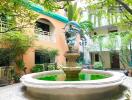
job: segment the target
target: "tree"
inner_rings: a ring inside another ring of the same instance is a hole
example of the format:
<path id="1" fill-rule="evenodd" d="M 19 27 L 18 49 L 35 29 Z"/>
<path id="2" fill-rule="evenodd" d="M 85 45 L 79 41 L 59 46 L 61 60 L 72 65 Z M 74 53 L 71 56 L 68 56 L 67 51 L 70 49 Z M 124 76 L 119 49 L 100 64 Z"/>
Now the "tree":
<path id="1" fill-rule="evenodd" d="M 69 20 L 69 21 L 73 21 L 71 20 L 79 22 L 81 18 L 81 15 L 80 14 L 82 10 L 80 10 L 82 9 L 78 7 L 76 2 L 75 4 L 74 2 L 74 4 L 70 2 L 69 3 L 65 8 L 67 9 L 67 16 Z"/>
<path id="2" fill-rule="evenodd" d="M 4 23 L 6 28 L 5 30 L 1 30 L 0 33 L 5 33 L 11 31 L 20 31 L 25 28 L 30 27 L 32 24 L 33 26 L 33 23 L 36 17 L 37 17 L 35 13 L 34 12 L 29 10 L 25 7 L 23 6 L 27 6 L 28 7 L 28 5 L 27 5 L 22 1 L 24 0 L 0 0 L 0 16 L 4 16 L 6 20 L 5 22 L 5 20 L 1 22 L 2 21 L 0 21 L 3 25 Z"/>
<path id="3" fill-rule="evenodd" d="M 0 33 L 5 33 L 11 31 L 20 31 L 24 29 L 25 28 L 32 27 L 30 26 L 34 25 L 34 23 L 38 15 L 34 12 L 31 10 L 30 9 L 30 4 L 31 2 L 36 3 L 41 6 L 48 10 L 54 11 L 61 8 L 61 7 L 57 1 L 55 0 L 29 0 L 31 1 L 25 0 L 0 0 L 0 23 L 2 23 L 5 28 L 2 29 L 4 30 L 0 30 Z M 3 20 L 3 18 L 2 20 L 3 15 L 6 20 Z"/>
<path id="4" fill-rule="evenodd" d="M 95 44 L 98 44 L 98 48 L 95 49 L 99 49 L 97 51 L 99 50 L 99 54 L 98 52 L 100 60 L 100 61 L 103 67 L 104 67 L 104 60 L 102 56 L 102 52 L 104 48 L 103 40 L 104 36 L 104 35 L 101 34 L 99 35 L 92 36 L 92 38 Z"/>
<path id="5" fill-rule="evenodd" d="M 11 31 L 13 32 L 8 32 L 5 34 L 1 34 L 0 37 L 0 42 L 1 48 L 5 48 L 5 50 L 2 50 L 0 53 L 0 62 L 6 60 L 8 57 L 10 61 L 10 63 L 15 62 L 17 63 L 18 62 L 16 61 L 20 62 L 22 65 L 21 61 L 18 61 L 19 60 L 23 60 L 23 54 L 25 54 L 25 53 L 32 45 L 33 38 L 28 36 L 28 35 L 20 33 L 22 32 Z"/>
<path id="6" fill-rule="evenodd" d="M 132 16 L 132 10 L 126 3 L 121 0 L 116 0 L 116 2 L 117 2 L 125 8 L 125 10 L 127 10 Z M 128 3 L 132 4 L 132 2 L 129 0 L 127 0 Z"/>
<path id="7" fill-rule="evenodd" d="M 110 25 L 111 24 L 126 25 L 127 23 L 127 27 L 125 27 L 129 29 L 130 29 L 132 25 L 132 11 L 131 7 L 132 3 L 131 0 L 98 0 L 97 2 L 93 2 L 89 0 L 87 0 L 88 5 L 87 8 L 91 15 L 94 15 L 98 20 L 99 22 L 100 20 L 100 18 L 105 17 L 106 17 Z M 129 28 L 128 27 L 129 25 Z"/>
<path id="8" fill-rule="evenodd" d="M 132 65 L 132 50 L 131 46 L 132 32 L 130 31 L 126 32 L 125 35 L 123 34 L 121 34 L 122 42 L 122 44 L 120 52 L 120 59 L 125 68 L 126 68 L 125 65 L 129 66 L 130 68 Z"/>
<path id="9" fill-rule="evenodd" d="M 132 36 L 131 31 L 126 31 L 128 32 L 116 32 L 107 34 L 108 39 L 107 40 L 107 41 L 101 43 L 102 47 L 101 45 L 102 49 L 107 49 L 111 54 L 112 54 L 116 52 L 120 53 L 119 54 L 119 59 L 124 68 L 128 68 L 129 65 L 129 67 L 132 66 L 132 62 L 131 53 L 132 55 L 131 48 L 131 44 L 130 46 Z M 98 37 L 100 37 L 100 35 L 96 35 L 95 37 L 94 35 L 94 40 L 97 40 L 97 42 L 99 41 Z M 118 43 L 117 42 L 117 38 L 118 40 L 117 36 L 121 38 L 120 44 Z M 107 37 L 105 36 L 101 39 L 99 40 L 102 41 L 104 37 L 105 38 Z M 100 52 L 101 50 L 101 49 L 99 50 Z M 118 46 L 121 45 L 120 47 Z M 118 47 L 118 51 L 117 49 Z"/>
<path id="10" fill-rule="evenodd" d="M 40 5 L 44 7 L 46 10 L 55 11 L 59 9 L 63 9 L 63 3 L 57 1 L 60 1 L 58 0 L 31 0 L 31 1 Z"/>
<path id="11" fill-rule="evenodd" d="M 93 31 L 93 23 L 89 21 L 86 20 L 86 21 L 79 22 L 79 24 L 82 30 L 83 30 L 83 34 L 87 34 L 92 31 Z"/>

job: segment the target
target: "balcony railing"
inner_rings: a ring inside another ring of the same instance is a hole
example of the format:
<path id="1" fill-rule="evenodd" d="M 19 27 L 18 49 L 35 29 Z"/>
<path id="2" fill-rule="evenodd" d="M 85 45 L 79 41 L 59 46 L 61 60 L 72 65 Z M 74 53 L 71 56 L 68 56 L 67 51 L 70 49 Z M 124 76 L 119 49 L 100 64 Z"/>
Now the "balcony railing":
<path id="1" fill-rule="evenodd" d="M 36 35 L 38 39 L 39 40 L 43 40 L 51 42 L 55 42 L 56 41 L 55 36 L 56 35 L 50 32 L 44 31 L 35 31 Z"/>

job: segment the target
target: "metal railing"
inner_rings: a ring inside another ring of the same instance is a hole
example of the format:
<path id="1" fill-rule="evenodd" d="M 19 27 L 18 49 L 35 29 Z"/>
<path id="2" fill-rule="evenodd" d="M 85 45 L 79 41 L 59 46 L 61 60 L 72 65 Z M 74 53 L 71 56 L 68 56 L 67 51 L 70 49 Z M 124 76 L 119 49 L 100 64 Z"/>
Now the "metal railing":
<path id="1" fill-rule="evenodd" d="M 53 33 L 45 31 L 39 31 L 41 30 L 37 31 L 39 30 L 35 31 L 35 33 L 38 33 L 36 35 L 39 40 L 45 40 L 51 42 L 55 42 L 55 35 Z"/>

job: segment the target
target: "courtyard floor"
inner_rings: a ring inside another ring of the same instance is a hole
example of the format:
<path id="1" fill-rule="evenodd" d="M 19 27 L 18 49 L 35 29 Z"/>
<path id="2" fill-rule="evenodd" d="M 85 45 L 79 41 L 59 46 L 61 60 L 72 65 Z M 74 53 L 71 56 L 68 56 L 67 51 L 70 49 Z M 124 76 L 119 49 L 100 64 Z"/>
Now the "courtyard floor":
<path id="1" fill-rule="evenodd" d="M 34 98 L 30 96 L 25 93 L 25 89 L 21 83 L 17 83 L 19 84 L 7 85 L 9 86 L 0 87 L 0 100 L 40 100 L 35 98 Z M 122 96 L 117 99 L 108 99 L 108 98 L 104 100 L 125 100 L 126 100 L 126 99 L 125 99 L 125 95 L 128 95 L 128 97 L 131 96 L 128 100 L 132 100 L 132 85 L 131 86 L 132 82 L 132 77 L 127 77 L 123 83 L 123 85 L 127 87 L 128 89 L 128 90 L 124 92 L 124 96 L 122 98 Z M 129 89 L 130 91 L 131 92 L 128 91 Z"/>

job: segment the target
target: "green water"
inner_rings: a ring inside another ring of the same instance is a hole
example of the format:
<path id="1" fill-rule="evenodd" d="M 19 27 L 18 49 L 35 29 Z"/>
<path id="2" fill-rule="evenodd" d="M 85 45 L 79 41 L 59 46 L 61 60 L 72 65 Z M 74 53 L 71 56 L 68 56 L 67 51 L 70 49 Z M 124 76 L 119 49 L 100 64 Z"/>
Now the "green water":
<path id="1" fill-rule="evenodd" d="M 77 81 L 90 80 L 95 80 L 104 79 L 110 77 L 110 75 L 100 74 L 91 74 L 85 73 L 81 73 L 80 72 L 79 77 L 78 79 L 74 79 L 70 78 L 71 79 L 66 79 L 66 75 L 64 74 L 55 74 L 47 75 L 39 77 L 37 77 L 38 80 L 42 80 L 55 81 Z"/>

